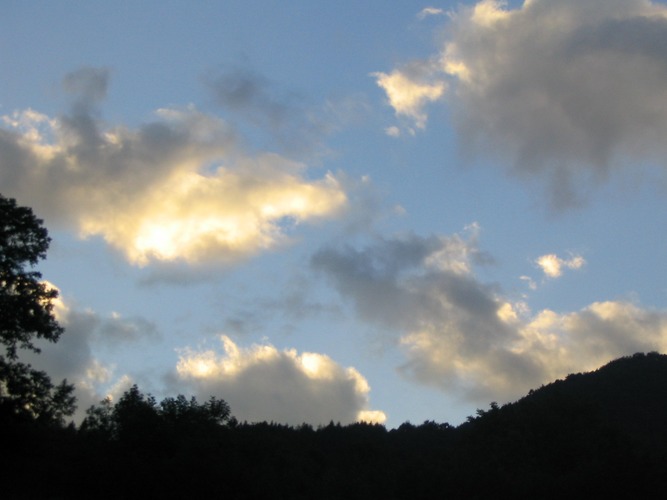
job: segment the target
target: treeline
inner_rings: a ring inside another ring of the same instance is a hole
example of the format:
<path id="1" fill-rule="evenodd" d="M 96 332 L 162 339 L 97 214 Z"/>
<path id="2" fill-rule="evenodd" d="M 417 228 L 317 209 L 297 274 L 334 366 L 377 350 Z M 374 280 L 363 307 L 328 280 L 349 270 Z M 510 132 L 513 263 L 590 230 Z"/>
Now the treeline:
<path id="1" fill-rule="evenodd" d="M 346 499 L 485 498 L 501 494 L 527 498 L 562 498 L 568 495 L 593 497 L 634 498 L 661 496 L 667 486 L 664 468 L 667 461 L 667 390 L 667 356 L 652 354 L 622 358 L 592 373 L 574 375 L 538 389 L 517 402 L 500 407 L 494 403 L 458 427 L 429 421 L 418 425 L 406 423 L 393 430 L 374 424 L 288 426 L 275 423 L 238 423 L 224 401 L 213 399 L 203 403 L 181 396 L 157 402 L 133 386 L 114 405 L 107 401 L 90 409 L 80 427 L 27 424 L 2 427 L 3 450 L 0 467 L 5 475 L 3 498 L 222 498 Z"/>

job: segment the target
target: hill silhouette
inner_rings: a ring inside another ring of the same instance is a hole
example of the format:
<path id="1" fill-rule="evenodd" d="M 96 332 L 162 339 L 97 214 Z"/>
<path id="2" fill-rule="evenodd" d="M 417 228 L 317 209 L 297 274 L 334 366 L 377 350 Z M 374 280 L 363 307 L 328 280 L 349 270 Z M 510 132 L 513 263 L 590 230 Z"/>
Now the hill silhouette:
<path id="1" fill-rule="evenodd" d="M 656 353 L 638 354 L 615 360 L 593 372 L 574 374 L 533 391 L 518 401 L 499 407 L 494 404 L 458 428 L 460 457 L 466 461 L 464 477 L 476 469 L 482 480 L 474 486 L 475 491 L 487 493 L 498 489 L 548 498 L 561 497 L 585 489 L 595 496 L 608 493 L 615 498 L 633 498 L 665 491 L 664 466 L 667 461 L 667 356 Z"/>
<path id="2" fill-rule="evenodd" d="M 134 387 L 113 406 L 109 401 L 88 411 L 91 418 L 79 428 L 29 426 L 24 422 L 4 426 L 0 431 L 4 449 L 0 462 L 4 478 L 0 495 L 4 498 L 214 498 L 356 499 L 485 498 L 502 494 L 523 498 L 562 498 L 567 495 L 592 497 L 635 498 L 663 495 L 667 484 L 664 472 L 667 457 L 667 356 L 651 352 L 618 359 L 591 373 L 573 374 L 530 392 L 518 401 L 501 406 L 494 403 L 457 427 L 431 421 L 416 425 L 405 423 L 396 429 L 362 423 L 344 426 L 333 423 L 317 428 L 306 425 L 294 427 L 272 423 L 239 423 L 231 416 L 225 402 L 213 399 L 203 404 L 182 397 L 166 399 L 160 404 Z"/>

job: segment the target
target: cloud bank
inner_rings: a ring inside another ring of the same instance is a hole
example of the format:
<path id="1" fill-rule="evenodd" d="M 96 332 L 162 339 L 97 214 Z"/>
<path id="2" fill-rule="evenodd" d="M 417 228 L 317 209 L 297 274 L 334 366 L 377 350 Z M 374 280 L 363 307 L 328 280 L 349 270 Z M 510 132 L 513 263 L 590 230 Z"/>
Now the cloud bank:
<path id="1" fill-rule="evenodd" d="M 511 301 L 497 285 L 480 282 L 475 273 L 475 266 L 490 261 L 477 245 L 477 226 L 472 226 L 465 235 L 426 238 L 413 235 L 377 241 L 364 249 L 330 247 L 321 250 L 312 257 L 311 265 L 326 276 L 343 299 L 352 303 L 359 319 L 376 326 L 400 346 L 407 360 L 398 368 L 402 374 L 419 383 L 434 386 L 478 402 L 487 402 L 492 398 L 509 401 L 542 384 L 570 373 L 593 369 L 614 358 L 640 351 L 663 350 L 667 347 L 667 312 L 647 310 L 628 302 L 612 301 L 594 303 L 576 312 L 562 313 L 546 310 L 533 313 L 525 302 Z M 570 263 L 575 267 L 579 261 Z"/>
<path id="2" fill-rule="evenodd" d="M 667 38 L 667 6 L 645 0 L 527 0 L 519 8 L 511 9 L 503 1 L 483 0 L 472 6 L 464 6 L 449 14 L 440 50 L 426 61 L 413 61 L 389 73 L 375 73 L 378 84 L 383 87 L 397 114 L 411 118 L 416 128 L 423 128 L 427 118 L 427 105 L 437 98 L 448 102 L 465 151 L 471 155 L 485 150 L 493 159 L 504 158 L 518 175 L 543 178 L 548 184 L 553 207 L 569 206 L 578 202 L 586 186 L 604 180 L 612 170 L 662 158 L 666 152 L 663 139 L 667 131 L 667 60 L 664 49 Z M 447 92 L 433 91 L 447 88 Z"/>
<path id="3" fill-rule="evenodd" d="M 370 388 L 365 378 L 355 368 L 344 368 L 325 355 L 305 352 L 300 354 L 292 349 L 281 351 L 269 344 L 253 345 L 247 348 L 240 347 L 224 334 L 221 338 L 224 351 L 183 349 L 176 369 L 181 383 L 186 382 L 199 398 L 206 399 L 212 395 L 223 398 L 229 403 L 236 418 L 242 421 L 263 421 L 267 420 L 294 425 L 304 423 L 325 424 L 331 421 L 345 423 L 365 421 L 382 423 L 387 419 L 383 412 L 368 409 L 368 397 Z"/>
<path id="4" fill-rule="evenodd" d="M 307 179 L 305 165 L 268 153 L 250 157 L 242 152 L 234 132 L 220 119 L 200 112 L 192 106 L 181 109 L 159 109 L 156 121 L 134 129 L 106 126 L 98 116 L 98 105 L 106 95 L 109 75 L 104 69 L 86 68 L 66 76 L 64 85 L 75 97 L 70 113 L 59 118 L 52 118 L 32 110 L 18 111 L 1 119 L 4 127 L 0 129 L 0 180 L 5 194 L 33 207 L 51 223 L 73 228 L 83 237 L 98 236 L 123 253 L 130 263 L 141 266 L 154 262 L 216 263 L 228 264 L 290 241 L 288 233 L 297 223 L 335 216 L 346 204 L 347 198 L 340 182 L 330 173 L 318 180 Z"/>

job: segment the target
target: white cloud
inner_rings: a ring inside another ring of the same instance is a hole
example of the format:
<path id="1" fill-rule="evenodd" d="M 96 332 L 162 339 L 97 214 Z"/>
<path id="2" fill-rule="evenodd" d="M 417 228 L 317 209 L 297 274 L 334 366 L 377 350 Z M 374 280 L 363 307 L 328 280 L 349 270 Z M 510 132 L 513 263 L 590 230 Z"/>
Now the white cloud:
<path id="1" fill-rule="evenodd" d="M 546 276 L 550 278 L 557 278 L 561 276 L 563 272 L 563 268 L 565 268 L 574 270 L 579 269 L 585 265 L 585 261 L 583 257 L 574 254 L 570 259 L 564 259 L 560 258 L 555 254 L 547 254 L 539 257 L 535 262 L 539 268 L 543 271 Z"/>
<path id="2" fill-rule="evenodd" d="M 200 397 L 207 398 L 211 395 L 222 398 L 229 403 L 235 417 L 240 420 L 255 421 L 267 420 L 296 425 L 306 422 L 312 424 L 325 424 L 332 420 L 347 423 L 363 420 L 383 423 L 386 419 L 384 412 L 367 409 L 370 388 L 365 378 L 354 368 L 344 368 L 327 356 L 319 353 L 299 353 L 294 349 L 280 350 L 269 344 L 256 344 L 246 348 L 240 347 L 224 334 L 221 338 L 224 351 L 182 349 L 176 370 L 181 383 L 187 383 Z"/>
<path id="3" fill-rule="evenodd" d="M 427 7 L 423 9 L 417 14 L 417 19 L 423 19 L 429 16 L 438 16 L 446 14 L 444 13 L 446 12 L 442 9 L 433 7 Z"/>
<path id="4" fill-rule="evenodd" d="M 664 351 L 667 347 L 667 311 L 646 309 L 631 303 L 622 301 L 595 302 L 577 312 L 561 314 L 548 310 L 544 310 L 526 319 L 519 328 L 521 340 L 512 347 L 513 352 L 522 356 L 530 356 L 542 369 L 544 381 L 563 376 L 568 373 L 594 369 L 612 359 L 637 352 L 656 351 Z"/>
<path id="5" fill-rule="evenodd" d="M 525 275 L 521 275 L 519 279 L 526 282 L 530 290 L 536 290 L 537 288 L 537 283 L 530 277 Z"/>
<path id="6" fill-rule="evenodd" d="M 377 83 L 386 93 L 390 104 L 394 109 L 397 115 L 408 118 L 419 129 L 426 128 L 427 116 L 423 108 L 430 102 L 440 99 L 445 92 L 446 86 L 443 81 L 434 81 L 430 78 L 433 71 L 431 63 L 415 62 L 408 67 L 388 73 L 377 72 L 372 74 L 376 79 Z"/>
<path id="7" fill-rule="evenodd" d="M 573 372 L 593 369 L 612 359 L 640 351 L 663 350 L 667 347 L 667 311 L 651 311 L 626 302 L 599 302 L 572 313 L 558 313 L 548 310 L 532 313 L 525 302 L 516 302 L 508 298 L 497 285 L 482 282 L 475 276 L 475 264 L 489 259 L 477 248 L 476 228 L 466 240 L 460 236 L 422 238 L 415 236 L 379 241 L 362 250 L 350 248 L 328 248 L 319 251 L 312 259 L 312 266 L 325 274 L 344 300 L 352 303 L 359 318 L 376 326 L 401 347 L 406 359 L 400 367 L 401 373 L 413 380 L 480 402 L 515 399 L 530 389 Z M 566 261 L 556 258 L 554 267 L 544 266 L 553 274 L 564 266 L 578 268 L 584 263 L 579 256 Z"/>
<path id="8" fill-rule="evenodd" d="M 400 129 L 398 127 L 394 126 L 390 126 L 385 129 L 385 132 L 388 136 L 393 137 L 400 137 L 401 133 Z"/>
<path id="9" fill-rule="evenodd" d="M 636 169 L 658 158 L 661 164 L 666 151 L 663 138 L 667 132 L 667 58 L 663 49 L 667 34 L 667 5 L 646 0 L 532 0 L 510 9 L 505 1 L 483 0 L 471 6 L 463 6 L 448 17 L 442 45 L 427 65 L 418 60 L 413 63 L 428 75 L 428 86 L 411 91 L 412 78 L 409 63 L 387 74 L 381 73 L 390 103 L 398 114 L 406 114 L 423 126 L 427 121 L 426 103 L 447 98 L 465 151 L 472 156 L 487 151 L 494 159 L 503 158 L 521 175 L 538 177 L 546 182 L 552 207 L 565 207 L 579 202 L 589 187 L 604 179 L 616 168 Z M 432 90 L 448 88 L 447 93 Z"/>
<path id="10" fill-rule="evenodd" d="M 95 107 L 106 91 L 106 72 L 90 70 L 67 76 L 68 87 L 80 93 L 68 115 L 55 119 L 30 110 L 3 117 L 4 128 L 0 128 L 0 179 L 5 194 L 17 198 L 48 218 L 47 222 L 72 227 L 83 237 L 100 236 L 123 253 L 130 262 L 141 266 L 152 262 L 231 263 L 289 241 L 289 230 L 299 223 L 334 216 L 347 204 L 347 197 L 339 181 L 331 173 L 318 180 L 307 179 L 306 166 L 271 153 L 249 157 L 239 150 L 233 131 L 218 118 L 201 113 L 194 108 L 157 110 L 157 120 L 136 129 L 106 126 L 98 119 Z"/>

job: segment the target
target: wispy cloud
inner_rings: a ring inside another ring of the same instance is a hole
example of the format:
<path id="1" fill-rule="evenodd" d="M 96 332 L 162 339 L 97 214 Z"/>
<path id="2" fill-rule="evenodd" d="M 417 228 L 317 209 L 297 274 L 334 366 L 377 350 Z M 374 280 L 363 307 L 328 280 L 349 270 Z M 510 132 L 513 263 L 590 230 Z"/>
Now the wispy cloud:
<path id="1" fill-rule="evenodd" d="M 433 16 L 440 16 L 445 14 L 445 11 L 443 9 L 432 7 L 427 7 L 423 9 L 417 14 L 417 19 L 425 19 L 426 17 Z"/>
<path id="2" fill-rule="evenodd" d="M 4 128 L 0 129 L 0 179 L 5 194 L 16 197 L 46 216 L 47 222 L 76 229 L 82 237 L 100 236 L 124 254 L 131 263 L 142 266 L 154 262 L 216 263 L 230 264 L 289 241 L 289 232 L 298 223 L 335 216 L 347 204 L 347 197 L 340 182 L 330 172 L 317 181 L 306 177 L 307 166 L 270 153 L 249 156 L 242 151 L 233 130 L 220 119 L 200 112 L 191 106 L 181 109 L 159 109 L 156 121 L 133 130 L 122 126 L 108 127 L 98 117 L 98 104 L 105 96 L 108 76 L 106 71 L 87 68 L 66 76 L 65 84 L 75 95 L 71 113 L 53 119 L 30 109 L 4 117 Z"/>
<path id="3" fill-rule="evenodd" d="M 604 179 L 615 168 L 638 168 L 637 164 L 664 157 L 667 152 L 662 139 L 667 131 L 667 111 L 664 83 L 667 79 L 667 63 L 663 48 L 667 35 L 667 5 L 641 0 L 621 1 L 591 0 L 576 2 L 561 0 L 531 0 L 512 10 L 502 1 L 484 0 L 472 6 L 464 6 L 448 17 L 444 40 L 438 52 L 425 64 L 420 60 L 403 65 L 389 73 L 376 74 L 397 114 L 412 118 L 418 129 L 424 127 L 428 116 L 426 105 L 439 99 L 448 102 L 465 151 L 472 156 L 484 151 L 511 164 L 515 173 L 524 176 L 537 176 L 547 183 L 551 206 L 558 208 L 571 206 L 580 202 L 587 188 Z M 421 69 L 420 79 L 414 78 L 414 64 Z"/>
<path id="4" fill-rule="evenodd" d="M 235 116 L 254 125 L 258 129 L 268 132 L 277 145 L 289 153 L 301 153 L 320 150 L 323 137 L 331 131 L 335 125 L 327 118 L 322 110 L 307 104 L 304 96 L 292 91 L 281 89 L 279 85 L 258 72 L 242 67 L 235 67 L 208 74 L 203 80 L 211 91 L 217 104 Z"/>
<path id="5" fill-rule="evenodd" d="M 324 424 L 332 420 L 347 423 L 363 420 L 367 421 L 384 422 L 386 417 L 382 411 L 368 409 L 369 386 L 365 378 L 354 368 L 344 368 L 324 354 L 304 352 L 300 354 L 294 349 L 280 350 L 269 344 L 255 344 L 246 348 L 239 346 L 226 336 L 221 336 L 222 350 L 201 350 L 185 349 L 181 350 L 177 368 L 178 383 L 187 383 L 200 396 L 206 398 L 212 395 L 224 398 L 232 407 L 234 415 L 240 420 L 255 421 L 270 420 L 294 425 L 303 423 Z"/>

